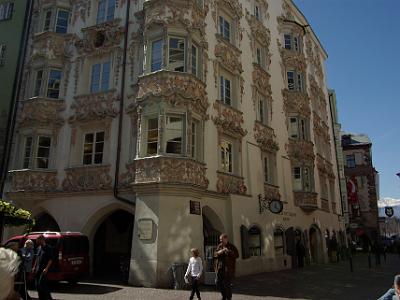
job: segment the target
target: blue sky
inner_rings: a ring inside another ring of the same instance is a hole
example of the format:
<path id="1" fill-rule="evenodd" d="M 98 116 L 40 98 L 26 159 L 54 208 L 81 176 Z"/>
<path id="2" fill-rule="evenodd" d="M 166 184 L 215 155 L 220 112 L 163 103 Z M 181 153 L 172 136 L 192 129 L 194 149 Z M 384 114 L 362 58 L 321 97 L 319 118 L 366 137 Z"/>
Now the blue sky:
<path id="1" fill-rule="evenodd" d="M 370 136 L 373 142 L 373 158 L 375 166 L 380 174 L 380 196 L 400 199 L 400 179 L 395 174 L 400 172 L 400 0 L 293 0 L 306 17 L 328 54 L 327 67 L 328 87 L 336 90 L 339 109 L 339 116 L 343 130 L 358 133 L 364 133 Z"/>

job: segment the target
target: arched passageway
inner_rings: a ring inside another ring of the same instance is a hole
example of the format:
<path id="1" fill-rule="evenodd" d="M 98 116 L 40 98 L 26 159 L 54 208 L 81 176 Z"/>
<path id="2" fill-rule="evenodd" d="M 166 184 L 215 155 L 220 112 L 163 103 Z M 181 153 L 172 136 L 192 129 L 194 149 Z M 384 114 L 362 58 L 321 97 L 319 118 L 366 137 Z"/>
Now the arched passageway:
<path id="1" fill-rule="evenodd" d="M 57 222 L 56 221 L 50 214 L 46 213 L 42 213 L 40 216 L 35 219 L 35 224 L 33 228 L 32 227 L 32 231 L 36 232 L 45 231 L 50 231 L 59 232 L 60 228 Z"/>
<path id="2" fill-rule="evenodd" d="M 113 281 L 126 282 L 129 276 L 129 266 L 131 254 L 133 228 L 134 224 L 134 215 L 124 210 L 116 210 L 105 219 L 99 226 L 94 236 L 93 245 L 93 273 L 96 277 Z"/>
<path id="3" fill-rule="evenodd" d="M 311 226 L 309 233 L 310 252 L 311 258 L 311 263 L 321 263 L 323 259 L 322 238 L 321 232 L 319 228 L 316 226 Z"/>

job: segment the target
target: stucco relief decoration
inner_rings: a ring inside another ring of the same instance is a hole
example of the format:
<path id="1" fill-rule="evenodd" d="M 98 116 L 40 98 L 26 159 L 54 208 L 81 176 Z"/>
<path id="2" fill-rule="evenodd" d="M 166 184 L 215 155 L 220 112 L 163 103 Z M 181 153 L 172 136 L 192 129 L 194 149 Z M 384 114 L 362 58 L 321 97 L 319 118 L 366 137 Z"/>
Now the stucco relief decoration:
<path id="1" fill-rule="evenodd" d="M 57 59 L 61 60 L 72 57 L 73 53 L 71 50 L 70 44 L 73 37 L 69 35 L 65 36 L 61 36 L 55 33 L 51 32 L 46 32 L 34 37 L 34 40 L 32 52 L 30 59 L 35 60 L 41 58 L 49 60 L 53 60 Z"/>
<path id="2" fill-rule="evenodd" d="M 10 171 L 12 179 L 12 183 L 11 192 L 18 192 L 22 191 L 27 192 L 49 192 L 56 191 L 58 186 L 57 173 L 55 172 L 22 170 L 16 171 Z"/>
<path id="3" fill-rule="evenodd" d="M 229 45 L 223 41 L 219 41 L 217 45 L 215 47 L 214 53 L 218 63 L 222 66 L 230 71 L 235 74 L 241 74 L 243 71 L 242 65 L 240 57 L 241 53 L 241 51 Z"/>
<path id="4" fill-rule="evenodd" d="M 218 172 L 217 173 L 217 182 L 216 184 L 217 192 L 225 194 L 234 194 L 245 195 L 247 191 L 247 188 L 242 177 L 240 177 L 224 173 Z"/>
<path id="5" fill-rule="evenodd" d="M 139 78 L 139 89 L 137 97 L 137 101 L 142 101 L 150 97 L 163 97 L 167 102 L 173 106 L 180 106 L 187 107 L 187 105 L 203 115 L 205 115 L 209 105 L 204 83 L 199 80 L 194 76 L 190 74 L 179 74 L 163 71 L 162 71 Z"/>
<path id="6" fill-rule="evenodd" d="M 336 177 L 333 170 L 333 164 L 319 155 L 317 155 L 317 160 L 316 158 L 317 163 L 317 167 L 320 173 L 325 175 L 330 179 L 335 179 Z"/>
<path id="7" fill-rule="evenodd" d="M 306 49 L 308 61 L 313 65 L 315 74 L 317 75 L 320 80 L 323 80 L 324 76 L 323 69 L 321 61 L 321 58 L 319 54 L 320 51 L 318 46 L 311 41 L 310 38 L 307 38 L 306 43 Z"/>
<path id="8" fill-rule="evenodd" d="M 251 34 L 253 38 L 261 42 L 264 46 L 269 47 L 271 39 L 271 35 L 269 29 L 266 28 L 261 21 L 257 20 L 257 19 L 254 15 L 247 12 L 246 17 L 247 20 L 249 24 L 251 30 Z"/>
<path id="9" fill-rule="evenodd" d="M 279 187 L 270 185 L 268 184 L 264 184 L 264 193 L 265 197 L 269 200 L 279 200 L 281 199 L 281 195 L 279 191 Z"/>
<path id="10" fill-rule="evenodd" d="M 309 141 L 297 140 L 290 140 L 288 144 L 286 146 L 288 154 L 288 155 L 291 159 L 301 163 L 308 164 L 313 164 L 315 159 L 314 148 L 314 147 L 313 143 Z"/>
<path id="11" fill-rule="evenodd" d="M 256 89 L 261 93 L 266 96 L 267 96 L 271 97 L 272 93 L 272 91 L 270 83 L 270 78 L 271 76 L 263 69 L 257 64 L 254 64 L 254 69 L 252 75 L 253 84 Z M 255 98 L 253 94 L 253 101 L 255 101 Z"/>
<path id="12" fill-rule="evenodd" d="M 117 102 L 119 99 L 116 95 L 114 90 L 109 92 L 101 93 L 84 95 L 76 96 L 74 102 L 71 106 L 71 109 L 75 110 L 75 112 L 69 119 L 69 123 L 84 121 L 101 120 L 113 118 L 118 114 Z"/>
<path id="13" fill-rule="evenodd" d="M 110 175 L 110 166 L 87 166 L 79 167 L 67 169 L 65 171 L 65 178 L 62 184 L 63 190 L 71 192 L 88 191 L 106 190 L 112 188 L 112 179 Z"/>
<path id="14" fill-rule="evenodd" d="M 61 115 L 61 112 L 65 110 L 65 101 L 61 100 L 51 100 L 40 98 L 32 98 L 32 99 L 20 102 L 21 104 L 21 111 L 19 115 L 18 121 L 19 127 L 32 127 L 41 126 L 57 128 L 61 127 L 64 123 L 64 120 Z"/>
<path id="15" fill-rule="evenodd" d="M 169 157 L 157 157 L 153 158 L 138 159 L 135 163 L 135 184 L 149 183 L 153 183 L 188 184 L 198 186 L 204 189 L 208 187 L 209 182 L 205 175 L 206 168 L 204 164 L 195 161 L 190 159 L 175 158 Z M 175 170 L 172 173 L 171 170 Z"/>
<path id="16" fill-rule="evenodd" d="M 256 122 L 254 126 L 254 135 L 255 139 L 263 151 L 274 152 L 278 151 L 279 147 L 276 141 L 276 136 L 273 129 L 269 127 L 263 125 L 258 122 Z"/>
<path id="17" fill-rule="evenodd" d="M 82 29 L 84 35 L 82 39 L 76 38 L 75 45 L 79 54 L 82 55 L 99 55 L 110 52 L 112 49 L 120 47 L 124 33 L 124 27 L 119 27 L 120 19 L 115 19 L 114 21 L 108 22 L 93 26 Z"/>
<path id="18" fill-rule="evenodd" d="M 119 179 L 119 188 L 127 188 L 131 186 L 131 184 L 135 182 L 136 164 L 134 163 L 128 163 L 130 164 L 126 164 L 126 171 L 120 174 Z"/>
<path id="19" fill-rule="evenodd" d="M 287 90 L 289 89 L 284 89 L 282 93 L 283 94 L 284 104 L 284 109 L 286 113 L 286 114 L 293 113 L 297 113 L 301 115 L 306 117 L 310 117 L 311 115 L 310 101 L 308 95 L 301 92 L 291 91 Z"/>
<path id="20" fill-rule="evenodd" d="M 81 18 L 83 22 L 86 22 L 86 18 L 90 16 L 91 2 L 91 0 L 71 0 L 71 1 L 73 7 L 72 24 L 74 25 L 78 18 Z"/>
<path id="21" fill-rule="evenodd" d="M 323 121 L 327 121 L 328 112 L 327 109 L 327 101 L 325 97 L 325 93 L 323 91 L 319 86 L 315 78 L 312 74 L 309 74 L 310 90 L 310 95 L 313 101 L 312 102 L 315 110 L 320 112 L 321 116 L 323 116 L 325 120 Z"/>
<path id="22" fill-rule="evenodd" d="M 294 192 L 294 201 L 296 206 L 298 206 L 307 212 L 308 211 L 310 212 L 318 209 L 318 195 L 317 193 L 307 192 Z"/>
<path id="23" fill-rule="evenodd" d="M 219 101 L 216 101 L 213 106 L 216 111 L 217 109 L 217 115 L 212 117 L 212 119 L 218 130 L 221 133 L 227 134 L 239 139 L 243 138 L 247 134 L 247 130 L 243 129 L 242 125 L 243 125 L 244 121 L 243 117 L 243 113 L 237 110 L 230 106 L 225 105 Z"/>

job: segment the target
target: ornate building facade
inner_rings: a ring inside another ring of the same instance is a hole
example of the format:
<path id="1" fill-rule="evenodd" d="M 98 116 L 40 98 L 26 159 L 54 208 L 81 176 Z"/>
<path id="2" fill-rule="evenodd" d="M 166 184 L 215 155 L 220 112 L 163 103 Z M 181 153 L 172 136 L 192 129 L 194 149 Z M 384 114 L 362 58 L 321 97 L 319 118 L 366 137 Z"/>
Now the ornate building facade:
<path id="1" fill-rule="evenodd" d="M 291 1 L 243 0 L 99 0 L 36 0 L 31 35 L 19 106 L 14 155 L 7 185 L 7 196 L 18 204 L 33 211 L 39 222 L 38 228 L 81 231 L 90 237 L 93 273 L 105 268 L 97 267 L 102 260 L 116 263 L 106 268 L 111 274 L 122 261 L 130 265 L 129 282 L 149 286 L 167 286 L 171 264 L 186 261 L 190 247 L 199 247 L 206 262 L 206 280 L 212 277 L 212 254 L 220 233 L 227 232 L 241 252 L 237 270 L 238 275 L 289 268 L 296 265 L 296 241 L 301 240 L 307 249 L 307 261 L 318 263 L 327 260 L 327 240 L 342 233 L 344 226 L 340 223 L 341 207 L 336 157 L 324 63 L 327 55 L 305 18 Z M 283 201 L 284 209 L 279 215 L 268 211 L 269 200 Z"/>

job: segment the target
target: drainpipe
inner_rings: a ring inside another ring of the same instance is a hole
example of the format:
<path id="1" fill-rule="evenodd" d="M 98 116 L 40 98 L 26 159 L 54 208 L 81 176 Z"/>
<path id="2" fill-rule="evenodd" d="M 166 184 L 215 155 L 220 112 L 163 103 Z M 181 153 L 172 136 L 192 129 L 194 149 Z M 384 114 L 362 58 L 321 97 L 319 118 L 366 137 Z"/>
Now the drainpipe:
<path id="1" fill-rule="evenodd" d="M 25 12 L 24 22 L 22 36 L 21 34 L 20 46 L 17 63 L 17 67 L 13 86 L 13 90 L 11 98 L 11 102 L 9 110 L 9 117 L 6 130 L 4 155 L 0 163 L 0 199 L 3 195 L 3 191 L 8 172 L 11 151 L 17 113 L 22 82 L 22 72 L 25 62 L 27 47 L 31 25 L 31 20 L 33 9 L 33 0 L 27 0 Z M 0 231 L 2 231 L 2 227 L 0 225 Z"/>
<path id="2" fill-rule="evenodd" d="M 131 200 L 121 197 L 118 193 L 119 175 L 121 155 L 122 132 L 123 120 L 124 104 L 125 86 L 126 82 L 125 78 L 126 72 L 127 50 L 128 46 L 128 40 L 130 16 L 130 7 L 131 1 L 129 0 L 127 2 L 125 28 L 124 45 L 122 67 L 121 94 L 120 100 L 119 113 L 118 136 L 116 161 L 115 170 L 114 184 L 113 191 L 114 197 L 118 200 L 126 204 L 131 205 L 135 205 Z"/>

